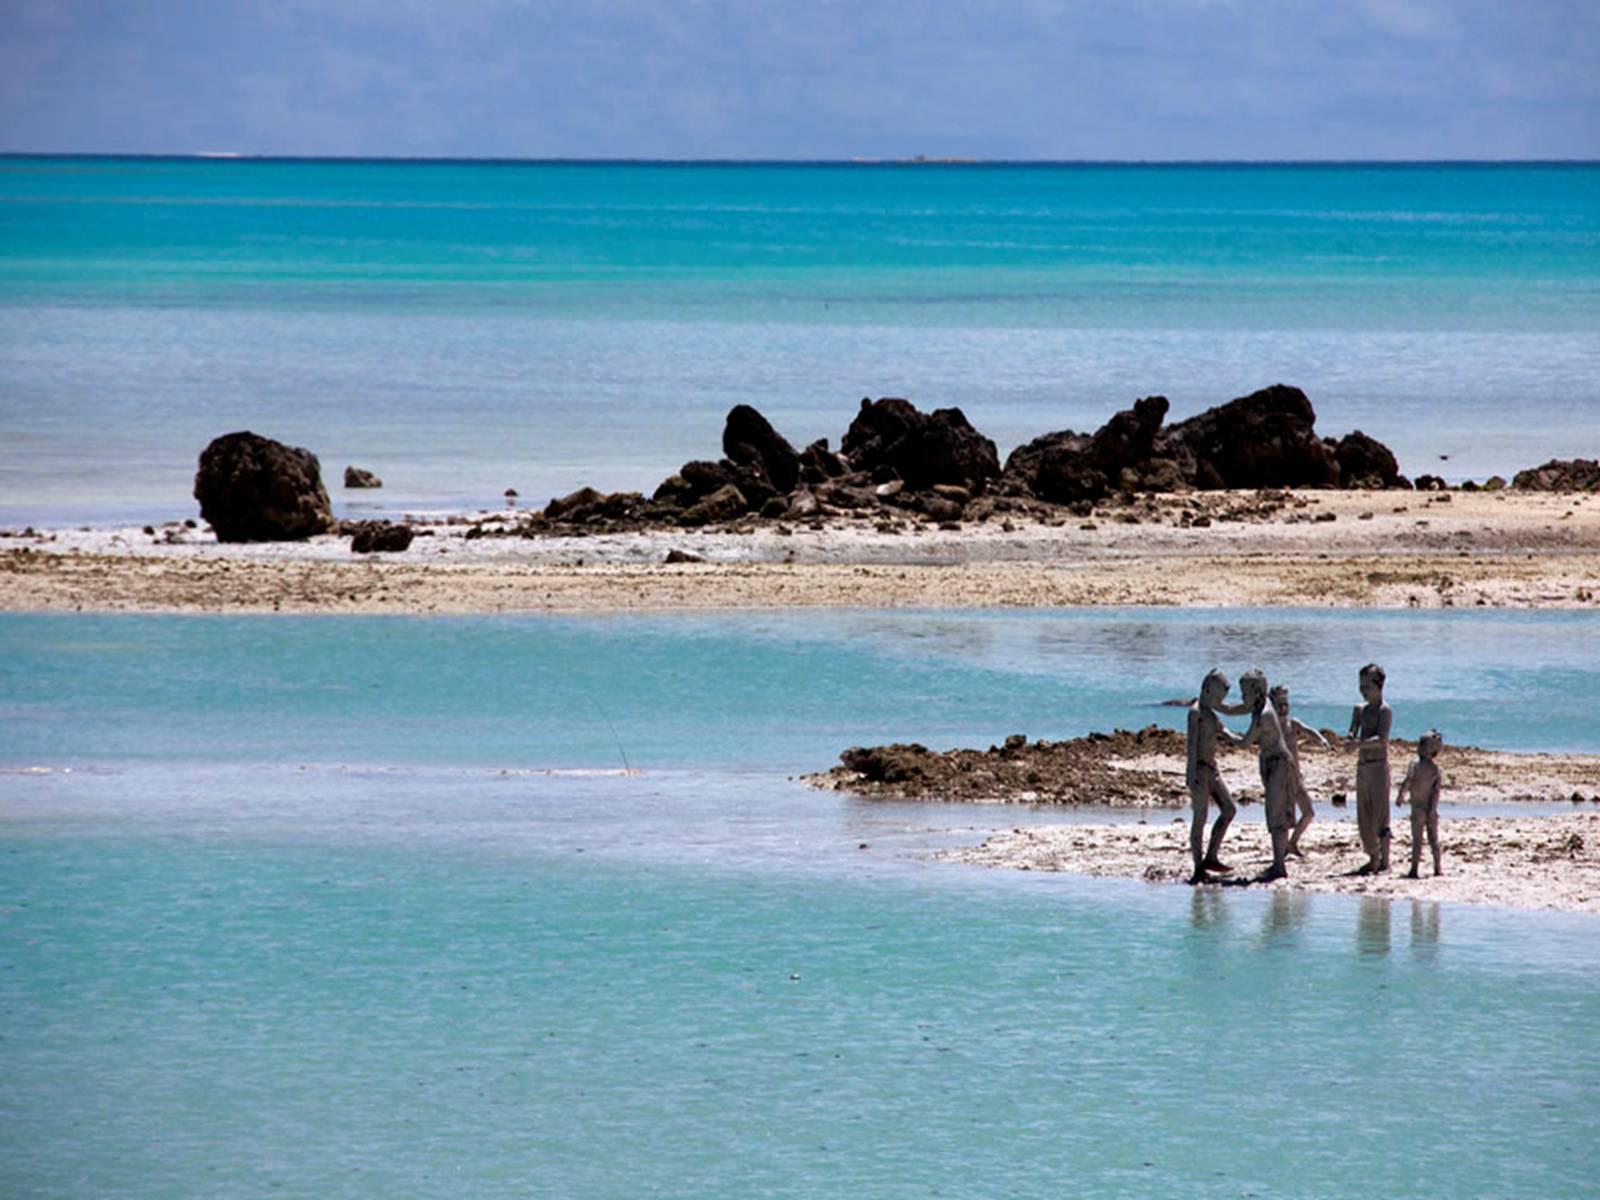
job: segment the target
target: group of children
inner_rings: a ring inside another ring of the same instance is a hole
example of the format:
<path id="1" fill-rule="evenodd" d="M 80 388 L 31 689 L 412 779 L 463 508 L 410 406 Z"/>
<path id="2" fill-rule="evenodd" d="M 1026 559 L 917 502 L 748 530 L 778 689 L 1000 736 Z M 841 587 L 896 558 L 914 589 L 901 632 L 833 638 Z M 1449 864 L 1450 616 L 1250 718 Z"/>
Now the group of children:
<path id="1" fill-rule="evenodd" d="M 1331 750 L 1323 735 L 1290 715 L 1288 688 L 1271 687 L 1261 670 L 1249 670 L 1240 679 L 1241 705 L 1224 703 L 1232 684 L 1219 668 L 1207 673 L 1197 699 L 1189 705 L 1186 780 L 1193 805 L 1190 842 L 1194 868 L 1191 884 L 1233 871 L 1219 856 L 1223 838 L 1237 810 L 1215 763 L 1218 740 L 1258 747 L 1267 825 L 1272 842 L 1273 864 L 1259 879 L 1264 882 L 1287 877 L 1287 856 L 1305 857 L 1298 843 L 1315 815 L 1299 766 L 1298 739 L 1303 732 Z M 1369 859 L 1355 873 L 1364 875 L 1389 871 L 1389 804 L 1390 772 L 1388 756 L 1392 711 L 1383 700 L 1384 668 L 1372 662 L 1360 670 L 1359 684 L 1363 702 L 1353 710 L 1347 744 L 1357 748 L 1356 788 L 1357 820 L 1362 846 Z M 1418 741 L 1418 755 L 1396 792 L 1395 803 L 1411 802 L 1412 848 L 1410 878 L 1417 878 L 1424 834 L 1431 850 L 1435 875 L 1442 873 L 1437 824 L 1441 777 L 1436 758 L 1443 744 L 1439 732 L 1430 729 Z M 1251 715 L 1251 725 L 1242 737 L 1223 725 L 1218 714 Z M 1218 814 L 1207 843 L 1206 824 L 1212 801 L 1218 805 Z"/>

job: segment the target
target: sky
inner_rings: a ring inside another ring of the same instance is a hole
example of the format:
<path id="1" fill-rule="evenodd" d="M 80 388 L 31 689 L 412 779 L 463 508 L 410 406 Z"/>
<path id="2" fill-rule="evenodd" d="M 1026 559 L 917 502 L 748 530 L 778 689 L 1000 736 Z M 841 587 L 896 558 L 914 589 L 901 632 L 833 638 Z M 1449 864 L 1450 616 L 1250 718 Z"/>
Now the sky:
<path id="1" fill-rule="evenodd" d="M 1600 158 L 1600 0 L 978 0 L 15 0 L 0 0 L 0 151 L 460 157 L 827 159 L 924 155 L 1011 159 L 1417 159 Z"/>

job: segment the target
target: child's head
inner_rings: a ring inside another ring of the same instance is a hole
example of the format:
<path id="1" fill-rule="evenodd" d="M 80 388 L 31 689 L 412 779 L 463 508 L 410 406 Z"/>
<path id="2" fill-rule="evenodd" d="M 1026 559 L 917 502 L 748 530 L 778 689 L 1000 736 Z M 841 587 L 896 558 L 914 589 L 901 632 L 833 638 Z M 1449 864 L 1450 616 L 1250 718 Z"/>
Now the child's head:
<path id="1" fill-rule="evenodd" d="M 1266 699 L 1268 691 L 1268 682 L 1264 672 L 1258 669 L 1252 669 L 1241 676 L 1239 683 L 1242 701 L 1253 709 L 1259 711 Z"/>
<path id="2" fill-rule="evenodd" d="M 1269 692 L 1269 699 L 1275 710 L 1282 715 L 1287 715 L 1290 707 L 1289 690 L 1287 686 L 1281 684 L 1272 686 Z"/>
<path id="3" fill-rule="evenodd" d="M 1231 683 L 1227 675 L 1219 668 L 1213 668 L 1204 678 L 1200 692 L 1201 701 L 1209 706 L 1219 704 L 1226 696 L 1231 687 Z"/>
<path id="4" fill-rule="evenodd" d="M 1418 751 L 1419 757 L 1430 761 L 1436 757 L 1442 748 L 1442 735 L 1435 729 L 1430 729 L 1421 735 L 1418 741 Z"/>
<path id="5" fill-rule="evenodd" d="M 1383 667 L 1375 663 L 1369 663 L 1361 669 L 1359 677 L 1360 690 L 1363 697 L 1369 700 L 1373 700 L 1380 697 L 1386 681 L 1386 673 Z"/>

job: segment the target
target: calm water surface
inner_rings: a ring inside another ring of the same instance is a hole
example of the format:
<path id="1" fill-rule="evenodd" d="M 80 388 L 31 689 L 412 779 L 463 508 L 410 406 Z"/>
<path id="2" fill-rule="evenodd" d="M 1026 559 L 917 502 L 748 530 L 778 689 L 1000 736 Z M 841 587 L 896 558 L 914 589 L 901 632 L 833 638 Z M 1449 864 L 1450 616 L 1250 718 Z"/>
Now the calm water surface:
<path id="1" fill-rule="evenodd" d="M 726 410 L 754 401 L 797 443 L 841 436 L 861 395 L 906 395 L 925 407 L 959 405 L 1005 451 L 1047 429 L 1092 428 L 1142 394 L 1169 395 L 1175 419 L 1281 380 L 1306 389 L 1330 433 L 1360 427 L 1395 447 L 1404 471 L 1482 477 L 1593 450 L 1600 411 L 1600 166 L 861 166 L 250 162 L 0 158 L 0 523 L 144 521 L 191 514 L 190 485 L 198 450 L 220 432 L 247 427 L 317 451 L 331 479 L 355 461 L 385 478 L 385 492 L 334 499 L 404 508 L 496 504 L 506 486 L 539 500 L 582 484 L 649 489 L 685 459 L 714 454 Z"/>
<path id="2" fill-rule="evenodd" d="M 1588 1051 L 1600 1012 L 1600 947 L 1592 919 L 1324 896 L 1212 894 L 1126 882 L 996 873 L 927 861 L 926 851 L 1048 813 L 855 802 L 784 778 L 830 760 L 842 743 L 894 735 L 979 744 L 1016 726 L 1051 736 L 1171 715 L 1149 706 L 1213 662 L 1257 661 L 1291 679 L 1312 712 L 1342 713 L 1355 663 L 1384 658 L 1400 727 L 1443 720 L 1496 744 L 1597 750 L 1595 620 L 1581 615 L 1129 612 L 1063 615 L 867 613 L 603 619 L 0 617 L 0 1192 L 8 1196 L 752 1196 L 1366 1195 L 1577 1196 L 1592 1194 L 1600 1135 L 1600 1069 Z M 551 774 L 548 769 L 617 767 L 620 741 L 646 775 Z"/>

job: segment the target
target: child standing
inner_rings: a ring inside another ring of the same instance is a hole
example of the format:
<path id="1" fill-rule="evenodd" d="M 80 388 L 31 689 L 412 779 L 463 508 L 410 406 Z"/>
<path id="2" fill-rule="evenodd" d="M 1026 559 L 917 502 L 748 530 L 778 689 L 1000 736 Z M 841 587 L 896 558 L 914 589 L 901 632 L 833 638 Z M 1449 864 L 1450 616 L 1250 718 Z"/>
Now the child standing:
<path id="1" fill-rule="evenodd" d="M 1441 874 L 1441 853 L 1438 836 L 1438 809 L 1443 777 L 1435 760 L 1442 747 L 1442 737 L 1437 730 L 1428 730 L 1418 741 L 1418 758 L 1409 768 L 1397 791 L 1395 804 L 1404 804 L 1409 793 L 1411 808 L 1411 866 L 1407 878 L 1418 879 L 1422 840 L 1426 833 L 1433 860 L 1435 877 Z"/>
<path id="2" fill-rule="evenodd" d="M 1392 711 L 1382 698 L 1387 674 L 1379 664 L 1369 663 L 1360 670 L 1359 685 L 1364 703 L 1353 710 L 1348 739 L 1356 744 L 1358 755 L 1356 778 L 1357 819 L 1360 838 L 1369 861 L 1356 872 L 1363 875 L 1388 871 L 1390 846 L 1389 797 L 1391 779 L 1388 756 Z"/>
<path id="3" fill-rule="evenodd" d="M 1233 870 L 1219 858 L 1223 838 L 1236 813 L 1236 806 L 1215 764 L 1218 740 L 1234 740 L 1221 722 L 1217 710 L 1230 711 L 1224 702 L 1232 683 L 1220 669 L 1213 669 L 1205 676 L 1197 699 L 1190 704 L 1187 723 L 1186 781 L 1192 804 L 1191 834 L 1192 884 L 1205 883 L 1209 873 L 1226 874 Z M 1206 826 L 1210 805 L 1214 801 L 1218 804 L 1219 815 L 1212 829 L 1208 847 L 1206 840 Z"/>
<path id="4" fill-rule="evenodd" d="M 1304 858 L 1304 853 L 1299 847 L 1300 838 L 1314 818 L 1314 809 L 1303 779 L 1298 754 L 1298 734 L 1303 732 L 1311 736 L 1325 749 L 1332 749 L 1320 732 L 1290 715 L 1289 688 L 1283 684 L 1271 687 L 1270 697 L 1273 707 L 1279 715 L 1284 743 L 1294 763 L 1295 775 L 1293 782 L 1294 797 L 1299 817 L 1290 833 L 1287 851 L 1289 855 Z"/>
<path id="5" fill-rule="evenodd" d="M 1272 847 L 1273 860 L 1270 868 L 1258 878 L 1258 882 L 1268 882 L 1287 877 L 1285 859 L 1294 804 L 1294 786 L 1298 775 L 1297 766 L 1288 749 L 1278 713 L 1269 703 L 1269 687 L 1267 677 L 1259 670 L 1250 670 L 1240 677 L 1241 698 L 1252 710 L 1252 722 L 1240 745 L 1257 745 L 1259 753 L 1259 769 L 1263 786 L 1265 815 Z"/>

